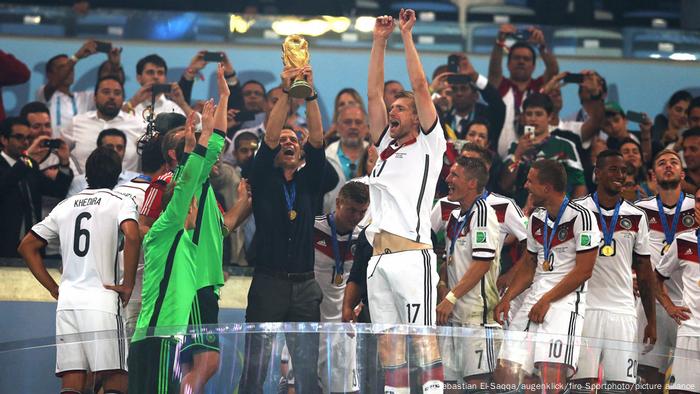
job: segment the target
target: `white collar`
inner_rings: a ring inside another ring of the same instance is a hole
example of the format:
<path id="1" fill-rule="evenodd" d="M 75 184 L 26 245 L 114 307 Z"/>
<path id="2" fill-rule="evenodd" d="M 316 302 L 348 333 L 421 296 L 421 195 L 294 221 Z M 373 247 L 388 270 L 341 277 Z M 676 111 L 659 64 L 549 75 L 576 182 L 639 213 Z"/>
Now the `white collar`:
<path id="1" fill-rule="evenodd" d="M 14 166 L 17 161 L 17 160 L 12 158 L 7 154 L 6 154 L 4 150 L 2 151 L 0 151 L 0 155 L 7 161 L 10 167 Z"/>

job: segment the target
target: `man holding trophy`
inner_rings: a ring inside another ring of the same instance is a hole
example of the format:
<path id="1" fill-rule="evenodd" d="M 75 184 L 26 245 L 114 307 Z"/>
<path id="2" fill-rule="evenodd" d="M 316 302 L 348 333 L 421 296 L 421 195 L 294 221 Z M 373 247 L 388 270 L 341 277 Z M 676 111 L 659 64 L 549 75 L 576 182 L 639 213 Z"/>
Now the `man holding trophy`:
<path id="1" fill-rule="evenodd" d="M 446 143 L 417 51 L 413 42 L 412 31 L 416 18 L 414 10 L 402 10 L 399 16 L 399 26 L 404 46 L 408 72 L 413 92 L 398 93 L 388 113 L 383 98 L 384 72 L 384 51 L 395 26 L 392 16 L 378 17 L 375 23 L 368 78 L 368 104 L 370 133 L 380 156 L 369 178 L 371 223 L 366 230 L 368 240 L 373 246 L 373 255 L 367 267 L 367 283 L 370 312 L 373 323 L 434 326 L 438 277 L 430 233 L 430 212 L 435 188 L 441 169 Z M 409 371 L 406 356 L 407 336 L 388 328 L 379 338 L 379 354 L 385 373 L 385 393 L 409 393 Z M 408 332 L 421 372 L 422 393 L 443 393 L 443 368 L 439 353 L 437 339 L 429 327 L 422 332 L 412 326 Z"/>
<path id="2" fill-rule="evenodd" d="M 313 88 L 313 74 L 309 62 L 308 43 L 300 36 L 293 35 L 286 39 L 283 46 L 284 70 L 281 74 L 284 94 L 276 103 L 269 116 L 264 139 L 253 161 L 250 180 L 257 231 L 264 236 L 254 245 L 257 263 L 248 295 L 246 322 L 253 323 L 278 322 L 319 322 L 322 292 L 314 277 L 314 254 L 313 239 L 316 205 L 322 198 L 321 175 L 325 162 L 322 121 L 316 94 Z M 317 369 L 319 344 L 317 334 L 289 333 L 285 338 L 294 363 L 296 393 L 315 393 L 319 390 Z M 251 333 L 246 336 L 243 374 L 239 386 L 240 393 L 262 393 L 275 334 Z M 305 98 L 309 134 L 308 141 L 302 146 L 294 131 L 285 125 L 292 98 Z M 301 167 L 302 149 L 304 153 L 305 166 Z"/>

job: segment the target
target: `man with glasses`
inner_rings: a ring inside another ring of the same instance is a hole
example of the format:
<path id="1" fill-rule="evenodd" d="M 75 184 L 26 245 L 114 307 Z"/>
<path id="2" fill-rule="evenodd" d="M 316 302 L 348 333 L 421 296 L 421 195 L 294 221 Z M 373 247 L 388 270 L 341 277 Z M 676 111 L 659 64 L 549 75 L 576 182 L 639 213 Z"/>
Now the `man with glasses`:
<path id="1" fill-rule="evenodd" d="M 68 157 L 57 166 L 41 171 L 37 162 L 31 158 L 38 147 L 38 140 L 30 146 L 31 132 L 28 125 L 23 119 L 16 117 L 8 117 L 0 126 L 0 143 L 3 147 L 0 154 L 0 215 L 3 219 L 3 224 L 0 228 L 0 257 L 18 257 L 17 248 L 20 240 L 31 227 L 41 219 L 41 195 L 48 195 L 59 198 L 65 197 L 73 175 L 68 165 Z"/>
<path id="2" fill-rule="evenodd" d="M 362 108 L 355 106 L 347 106 L 342 108 L 337 120 L 337 131 L 340 138 L 339 140 L 329 145 L 326 151 L 326 158 L 338 175 L 339 180 L 335 188 L 324 195 L 323 213 L 329 213 L 335 208 L 335 201 L 340 189 L 347 181 L 357 177 L 357 169 L 364 152 L 367 148 L 368 144 L 365 140 L 368 130 L 368 126 L 366 116 Z"/>

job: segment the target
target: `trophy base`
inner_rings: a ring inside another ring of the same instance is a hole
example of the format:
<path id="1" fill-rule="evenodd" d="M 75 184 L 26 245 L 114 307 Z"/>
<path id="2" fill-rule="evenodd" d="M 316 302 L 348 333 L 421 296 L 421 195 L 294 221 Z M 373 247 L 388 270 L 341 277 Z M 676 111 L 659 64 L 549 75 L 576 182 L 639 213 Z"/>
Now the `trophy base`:
<path id="1" fill-rule="evenodd" d="M 302 99 L 306 99 L 312 95 L 312 89 L 310 85 L 306 81 L 302 79 L 298 79 L 293 82 L 289 90 L 289 95 L 294 98 Z"/>

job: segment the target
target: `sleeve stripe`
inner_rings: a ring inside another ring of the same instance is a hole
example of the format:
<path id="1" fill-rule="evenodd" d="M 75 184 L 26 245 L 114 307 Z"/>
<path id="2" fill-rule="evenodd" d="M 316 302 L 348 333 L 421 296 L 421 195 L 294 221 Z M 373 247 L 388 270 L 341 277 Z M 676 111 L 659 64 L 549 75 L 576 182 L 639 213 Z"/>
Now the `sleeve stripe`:
<path id="1" fill-rule="evenodd" d="M 590 211 L 573 202 L 570 202 L 569 206 L 573 209 L 579 212 L 580 216 L 581 216 L 583 221 L 582 226 L 582 231 L 591 231 L 592 227 L 592 219 L 590 216 Z"/>

